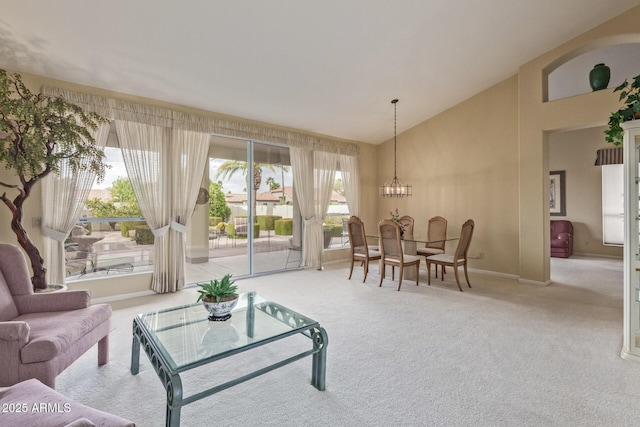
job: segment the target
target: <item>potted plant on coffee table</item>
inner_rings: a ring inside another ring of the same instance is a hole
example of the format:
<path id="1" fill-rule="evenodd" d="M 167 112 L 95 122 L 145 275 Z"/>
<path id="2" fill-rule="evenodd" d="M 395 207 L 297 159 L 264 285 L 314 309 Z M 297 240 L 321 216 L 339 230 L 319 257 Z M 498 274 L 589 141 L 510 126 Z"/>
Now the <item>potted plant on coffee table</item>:
<path id="1" fill-rule="evenodd" d="M 619 101 L 624 103 L 619 110 L 611 114 L 608 124 L 609 126 L 604 132 L 606 136 L 605 140 L 610 143 L 616 146 L 621 145 L 623 141 L 623 129 L 620 125 L 624 122 L 640 118 L 640 75 L 637 75 L 630 84 L 627 79 L 621 84 L 614 89 L 614 93 L 620 91 Z"/>
<path id="2" fill-rule="evenodd" d="M 197 285 L 202 289 L 198 290 L 199 295 L 197 302 L 202 301 L 205 307 L 210 314 L 208 318 L 213 321 L 223 321 L 231 318 L 231 312 L 238 302 L 239 295 L 236 293 L 237 287 L 231 279 L 232 275 L 228 274 L 221 279 L 216 279 L 212 280 L 208 283 L 202 283 Z"/>

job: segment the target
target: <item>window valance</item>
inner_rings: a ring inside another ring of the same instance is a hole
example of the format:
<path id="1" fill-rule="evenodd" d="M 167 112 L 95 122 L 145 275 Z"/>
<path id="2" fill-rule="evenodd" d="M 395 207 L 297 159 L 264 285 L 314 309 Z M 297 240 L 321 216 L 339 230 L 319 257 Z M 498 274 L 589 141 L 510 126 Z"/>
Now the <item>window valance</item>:
<path id="1" fill-rule="evenodd" d="M 131 121 L 159 126 L 248 139 L 256 141 L 276 143 L 290 146 L 310 148 L 314 150 L 330 152 L 357 157 L 360 148 L 355 144 L 328 137 L 324 137 L 283 129 L 265 124 L 238 119 L 199 115 L 155 107 L 149 105 L 105 97 L 54 87 L 44 86 L 42 90 L 45 94 L 61 97 L 81 107 L 86 111 L 95 112 L 107 118 Z"/>
<path id="2" fill-rule="evenodd" d="M 595 162 L 595 166 L 609 165 L 616 164 L 623 164 L 623 147 L 616 147 L 610 148 L 597 150 L 597 157 Z"/>

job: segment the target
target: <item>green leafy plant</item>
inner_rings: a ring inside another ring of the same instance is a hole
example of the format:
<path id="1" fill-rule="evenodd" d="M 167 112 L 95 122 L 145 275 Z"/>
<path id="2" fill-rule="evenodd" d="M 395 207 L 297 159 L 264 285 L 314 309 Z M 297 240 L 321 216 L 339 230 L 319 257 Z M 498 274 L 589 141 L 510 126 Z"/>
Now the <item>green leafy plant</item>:
<path id="1" fill-rule="evenodd" d="M 197 285 L 202 288 L 196 292 L 200 294 L 197 300 L 199 302 L 203 300 L 207 302 L 214 302 L 218 303 L 224 300 L 230 300 L 236 298 L 237 285 L 234 285 L 235 281 L 231 280 L 231 274 L 227 274 L 221 279 L 215 279 L 207 283 Z"/>
<path id="2" fill-rule="evenodd" d="M 30 195 L 34 185 L 51 173 L 58 173 L 63 162 L 67 163 L 72 171 L 87 170 L 93 171 L 100 182 L 104 177 L 106 165 L 102 162 L 105 156 L 103 150 L 98 147 L 90 131 L 96 129 L 100 123 L 108 123 L 106 119 L 94 113 L 86 113 L 82 108 L 59 97 L 53 97 L 42 93 L 34 94 L 23 83 L 20 75 L 0 69 L 0 162 L 6 169 L 14 172 L 17 183 L 0 182 L 0 186 L 17 195 L 11 196 L 5 192 L 0 195 L 0 200 L 7 206 L 11 213 L 11 228 L 16 235 L 19 244 L 25 251 L 31 263 L 33 273 L 32 282 L 34 289 L 46 289 L 47 285 L 45 276 L 46 270 L 39 250 L 30 238 L 23 224 L 24 204 Z"/>
<path id="3" fill-rule="evenodd" d="M 627 121 L 633 120 L 640 111 L 640 75 L 637 75 L 630 84 L 627 79 L 621 84 L 614 89 L 614 93 L 620 91 L 619 101 L 624 103 L 622 107 L 611 115 L 608 123 L 609 127 L 605 131 L 605 139 L 607 142 L 617 146 L 621 145 L 623 141 L 623 131 L 621 124 Z"/>

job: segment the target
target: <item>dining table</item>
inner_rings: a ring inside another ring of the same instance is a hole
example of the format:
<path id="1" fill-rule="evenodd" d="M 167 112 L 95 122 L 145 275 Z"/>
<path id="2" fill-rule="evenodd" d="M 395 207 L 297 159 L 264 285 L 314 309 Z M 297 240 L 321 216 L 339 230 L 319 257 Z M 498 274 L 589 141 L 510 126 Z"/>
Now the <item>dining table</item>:
<path id="1" fill-rule="evenodd" d="M 417 247 L 424 247 L 428 244 L 432 244 L 442 242 L 457 241 L 460 237 L 454 237 L 436 240 L 429 240 L 423 236 L 405 235 L 401 239 L 403 254 L 408 255 L 417 255 Z M 403 275 L 403 280 L 408 279 L 416 279 L 416 272 L 414 268 L 405 268 Z M 366 235 L 368 244 L 378 245 L 379 237 L 378 235 Z M 381 271 L 381 267 L 382 259 L 379 262 L 379 271 Z"/>

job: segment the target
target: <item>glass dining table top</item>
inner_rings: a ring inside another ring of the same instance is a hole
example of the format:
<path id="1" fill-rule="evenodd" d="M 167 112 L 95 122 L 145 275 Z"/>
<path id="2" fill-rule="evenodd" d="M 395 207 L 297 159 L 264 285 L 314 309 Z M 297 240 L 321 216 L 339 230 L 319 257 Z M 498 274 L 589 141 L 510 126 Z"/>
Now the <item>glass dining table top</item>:
<path id="1" fill-rule="evenodd" d="M 431 243 L 431 244 L 440 242 L 445 241 L 445 242 L 454 241 L 458 241 L 460 237 L 453 237 L 444 239 L 434 240 L 429 240 L 425 237 L 417 236 L 413 236 L 409 237 L 405 236 L 401 239 L 406 242 L 422 243 L 423 244 Z M 380 235 L 365 235 L 369 239 L 379 239 Z"/>
<path id="2" fill-rule="evenodd" d="M 140 314 L 136 317 L 136 321 L 145 332 L 172 371 L 183 371 L 195 366 L 228 356 L 255 346 L 290 335 L 303 332 L 319 325 L 316 321 L 272 301 L 268 301 L 253 292 L 240 294 L 238 303 L 232 312 L 231 318 L 225 321 L 209 321 L 207 311 L 202 303 L 198 303 Z"/>

